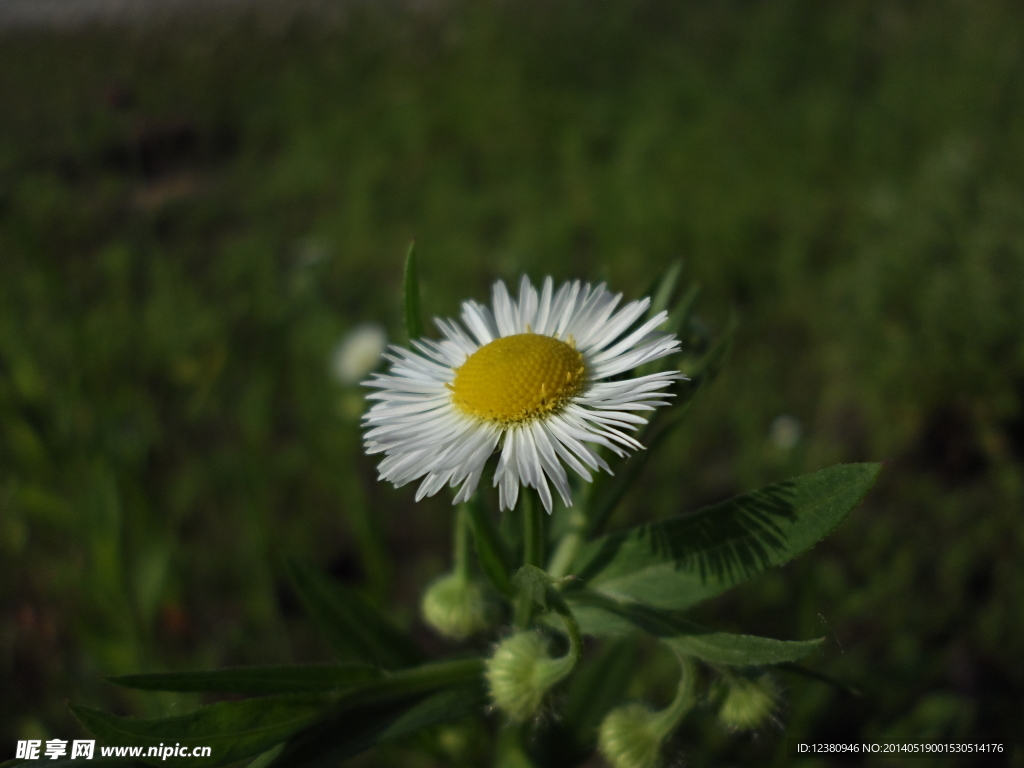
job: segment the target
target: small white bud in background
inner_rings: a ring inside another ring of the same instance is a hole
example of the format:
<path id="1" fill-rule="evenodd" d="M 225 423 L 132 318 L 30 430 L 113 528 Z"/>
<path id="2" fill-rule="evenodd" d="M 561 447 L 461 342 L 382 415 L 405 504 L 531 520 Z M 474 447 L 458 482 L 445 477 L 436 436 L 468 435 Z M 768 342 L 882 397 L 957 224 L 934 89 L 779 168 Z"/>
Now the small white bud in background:
<path id="1" fill-rule="evenodd" d="M 386 331 L 378 324 L 370 323 L 359 325 L 351 329 L 338 343 L 332 352 L 330 364 L 331 372 L 338 381 L 347 385 L 357 384 L 377 366 L 387 343 Z"/>
<path id="2" fill-rule="evenodd" d="M 784 414 L 775 418 L 772 422 L 769 429 L 769 438 L 771 443 L 780 450 L 790 450 L 798 444 L 802 436 L 802 424 L 795 416 Z"/>

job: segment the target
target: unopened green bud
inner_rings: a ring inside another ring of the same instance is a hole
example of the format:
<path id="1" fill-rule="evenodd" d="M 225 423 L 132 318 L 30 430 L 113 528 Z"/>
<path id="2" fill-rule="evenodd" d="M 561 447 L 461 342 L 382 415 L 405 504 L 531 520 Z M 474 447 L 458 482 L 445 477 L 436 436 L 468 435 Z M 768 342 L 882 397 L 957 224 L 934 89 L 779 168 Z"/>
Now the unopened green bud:
<path id="1" fill-rule="evenodd" d="M 421 608 L 425 621 L 443 635 L 460 640 L 486 628 L 493 622 L 493 606 L 478 583 L 466 576 L 456 573 L 452 573 L 441 577 L 429 587 L 423 597 Z"/>
<path id="2" fill-rule="evenodd" d="M 495 704 L 513 720 L 521 722 L 530 719 L 539 709 L 547 691 L 571 670 L 573 659 L 570 663 L 568 658 L 554 659 L 550 657 L 544 640 L 535 632 L 521 631 L 507 638 L 499 644 L 491 658 L 487 660 L 485 675 L 489 685 L 491 697 Z"/>
<path id="3" fill-rule="evenodd" d="M 613 710 L 604 718 L 598 729 L 598 746 L 601 753 L 613 768 L 656 768 L 661 762 L 661 749 L 664 736 L 660 731 L 656 714 L 643 705 L 632 703 Z"/>
<path id="4" fill-rule="evenodd" d="M 680 657 L 681 673 L 675 697 L 668 707 L 656 712 L 638 703 L 632 703 L 615 709 L 607 714 L 598 729 L 598 741 L 599 751 L 614 768 L 654 768 L 661 764 L 662 745 L 692 708 L 696 700 L 697 671 L 692 659 Z"/>
<path id="5" fill-rule="evenodd" d="M 730 730 L 754 730 L 772 719 L 778 703 L 778 689 L 771 675 L 765 674 L 756 679 L 739 676 L 730 676 L 726 678 L 727 692 L 718 714 L 720 722 Z"/>

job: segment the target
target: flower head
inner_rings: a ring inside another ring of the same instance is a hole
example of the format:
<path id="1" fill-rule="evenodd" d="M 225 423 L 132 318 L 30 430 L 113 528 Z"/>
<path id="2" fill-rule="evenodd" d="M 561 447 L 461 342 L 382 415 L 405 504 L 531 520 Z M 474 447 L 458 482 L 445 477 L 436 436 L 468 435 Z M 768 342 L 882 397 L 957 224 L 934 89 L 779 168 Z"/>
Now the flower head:
<path id="1" fill-rule="evenodd" d="M 599 726 L 598 735 L 599 751 L 614 768 L 657 768 L 661 763 L 661 753 L 664 735 L 657 726 L 656 715 L 643 705 L 636 703 L 631 703 L 613 710 L 607 715 Z"/>
<path id="2" fill-rule="evenodd" d="M 753 730 L 769 722 L 775 721 L 775 712 L 778 706 L 780 696 L 778 688 L 772 676 L 766 673 L 755 679 L 737 675 L 730 675 L 726 681 L 726 694 L 718 714 L 719 721 L 729 729 L 738 731 Z"/>
<path id="3" fill-rule="evenodd" d="M 655 331 L 667 318 L 665 311 L 634 327 L 651 304 L 647 298 L 618 307 L 622 296 L 610 294 L 604 284 L 565 283 L 555 292 L 552 278 L 546 278 L 539 293 L 524 275 L 517 301 L 511 298 L 503 281 L 494 283 L 492 309 L 471 300 L 464 303 L 461 316 L 465 329 L 455 321 L 435 320 L 445 339 L 413 341 L 414 352 L 393 345 L 385 356 L 393 365 L 387 374 L 376 374 L 365 384 L 378 390 L 367 397 L 377 402 L 364 417 L 366 452 L 386 454 L 379 467 L 380 477 L 398 486 L 423 477 L 416 499 L 435 494 L 444 486 L 459 487 L 454 502 L 468 501 L 476 489 L 488 458 L 497 448 L 501 453 L 494 476 L 502 510 L 515 507 L 520 485 L 536 488 L 547 511 L 552 509 L 551 483 L 567 506 L 573 503 L 565 466 L 591 482 L 591 470 L 610 470 L 593 446 L 602 446 L 620 456 L 643 446 L 628 433 L 647 421 L 639 413 L 667 404 L 664 389 L 680 376 L 673 370 L 630 379 L 616 377 L 643 364 L 670 354 L 680 347 L 675 337 Z"/>
<path id="4" fill-rule="evenodd" d="M 520 631 L 503 640 L 496 648 L 493 655 L 486 662 L 485 677 L 488 683 L 491 697 L 497 707 L 515 721 L 520 722 L 526 721 L 536 714 L 548 690 L 569 672 L 563 659 L 550 658 L 546 644 L 537 632 Z"/>

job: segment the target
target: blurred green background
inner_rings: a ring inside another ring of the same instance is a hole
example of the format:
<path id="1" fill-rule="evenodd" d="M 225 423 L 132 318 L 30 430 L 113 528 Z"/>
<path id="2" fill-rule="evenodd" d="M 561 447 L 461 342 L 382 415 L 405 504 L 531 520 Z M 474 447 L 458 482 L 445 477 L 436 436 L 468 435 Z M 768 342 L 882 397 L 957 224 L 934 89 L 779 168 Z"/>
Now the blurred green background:
<path id="1" fill-rule="evenodd" d="M 828 636 L 828 651 L 809 665 L 865 692 L 860 699 L 789 676 L 784 732 L 770 727 L 750 738 L 713 734 L 699 748 L 682 741 L 692 764 L 782 762 L 783 740 L 1009 740 L 1020 725 L 1024 697 L 1024 11 L 1017 2 L 675 2 L 671 0 L 458 0 L 401 5 L 371 3 L 292 13 L 244 11 L 150 24 L 0 30 L 0 760 L 13 757 L 16 738 L 77 737 L 65 700 L 141 715 L 167 714 L 198 699 L 128 694 L 101 681 L 112 673 L 325 659 L 283 576 L 283 558 L 301 554 L 392 605 L 428 647 L 443 648 L 415 619 L 418 589 L 447 566 L 451 511 L 444 496 L 414 504 L 413 489 L 381 485 L 360 447 L 357 393 L 331 378 L 331 351 L 349 328 L 373 320 L 401 342 L 400 271 L 408 241 L 417 238 L 426 311 L 449 317 L 463 298 L 486 299 L 494 278 L 600 279 L 634 299 L 675 259 L 702 289 L 701 320 L 713 336 L 736 308 L 741 322 L 731 362 L 616 516 L 614 526 L 683 512 L 774 480 L 842 461 L 886 460 L 881 482 L 836 534 L 803 558 L 699 609 L 697 619 L 721 628 L 792 639 Z"/>

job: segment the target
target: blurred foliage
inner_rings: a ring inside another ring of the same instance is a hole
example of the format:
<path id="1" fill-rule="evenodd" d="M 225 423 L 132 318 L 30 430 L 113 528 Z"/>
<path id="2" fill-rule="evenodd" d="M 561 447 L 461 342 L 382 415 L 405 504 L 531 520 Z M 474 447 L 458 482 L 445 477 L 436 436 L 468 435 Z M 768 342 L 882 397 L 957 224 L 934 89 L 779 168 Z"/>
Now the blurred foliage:
<path id="1" fill-rule="evenodd" d="M 324 658 L 285 580 L 285 557 L 300 554 L 399 606 L 397 619 L 412 624 L 419 586 L 445 568 L 450 510 L 442 497 L 414 505 L 411 490 L 381 486 L 360 449 L 353 392 L 330 379 L 329 354 L 344 330 L 373 319 L 402 339 L 401 270 L 409 240 L 416 238 L 426 313 L 450 315 L 463 297 L 482 299 L 494 277 L 599 278 L 635 297 L 675 258 L 703 288 L 698 320 L 715 331 L 736 306 L 742 319 L 730 365 L 644 472 L 643 488 L 613 517 L 613 526 L 668 516 L 770 481 L 840 461 L 888 459 L 880 486 L 840 530 L 810 555 L 698 610 L 698 621 L 780 637 L 831 639 L 815 668 L 864 691 L 864 699 L 791 676 L 785 736 L 812 739 L 1008 739 L 1024 706 L 1024 556 L 1024 132 L 1024 14 L 1017 3 L 809 2 L 679 4 L 662 0 L 460 1 L 403 8 L 354 4 L 327 14 L 240 15 L 157 27 L 6 31 L 0 45 L 0 672 L 0 749 L 13 755 L 14 738 L 78 734 L 64 699 L 148 715 L 169 713 L 191 694 L 128 699 L 99 680 L 106 674 Z M 745 739 L 722 733 L 690 763 L 781 761 L 780 733 Z M 771 440 L 777 416 L 788 415 L 788 438 Z M 657 656 L 646 662 L 653 685 L 662 677 Z M 377 759 L 415 762 L 391 747 Z"/>

